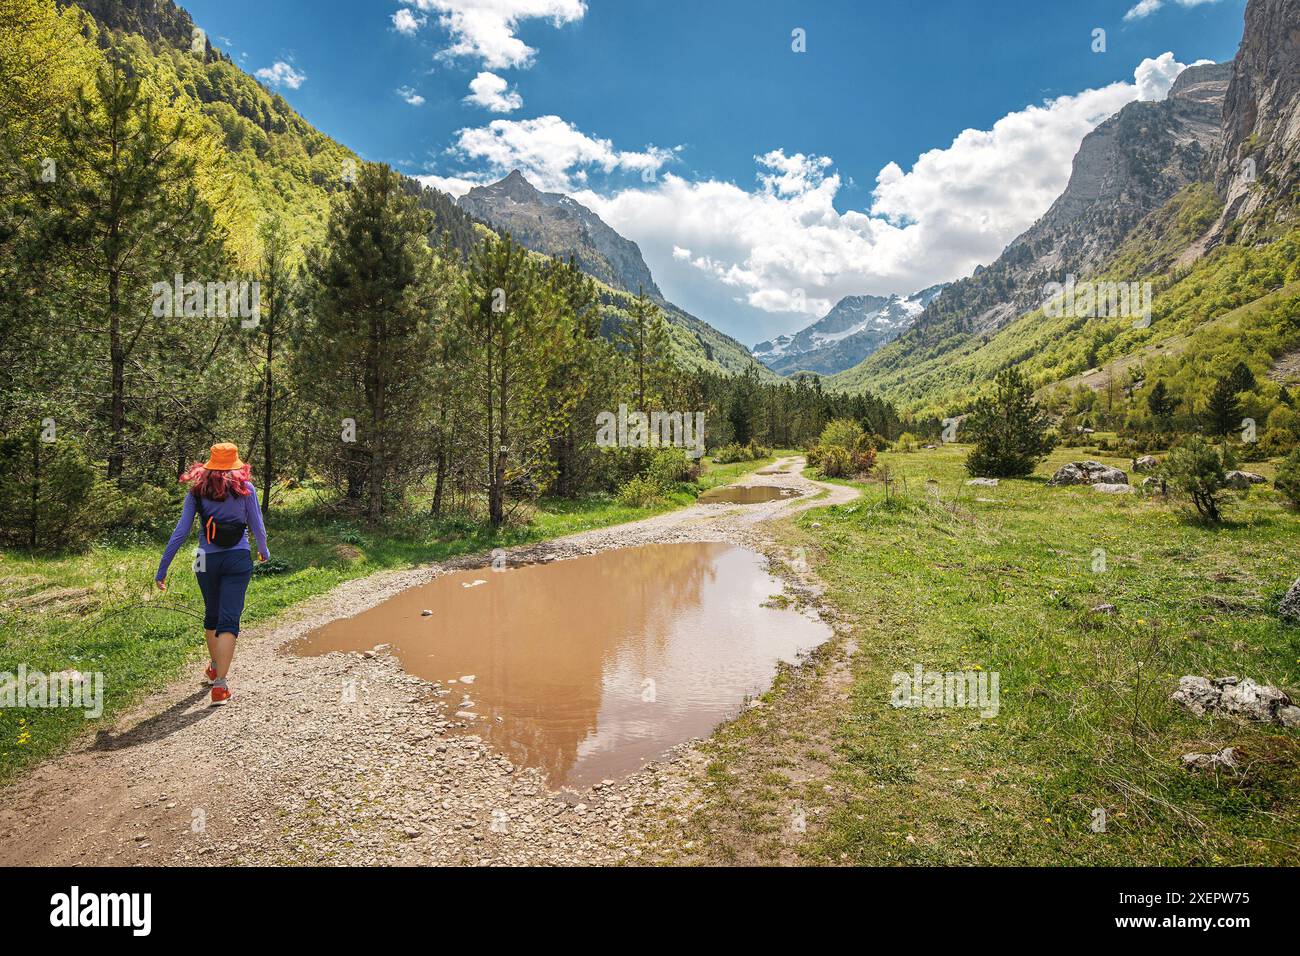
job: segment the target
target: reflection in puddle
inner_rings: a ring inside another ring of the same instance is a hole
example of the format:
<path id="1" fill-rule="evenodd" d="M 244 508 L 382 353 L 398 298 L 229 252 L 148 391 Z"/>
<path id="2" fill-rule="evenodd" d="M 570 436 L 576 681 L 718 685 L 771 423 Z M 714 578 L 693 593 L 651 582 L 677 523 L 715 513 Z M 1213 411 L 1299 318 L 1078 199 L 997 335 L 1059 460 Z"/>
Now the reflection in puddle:
<path id="1" fill-rule="evenodd" d="M 793 489 L 762 485 L 752 486 L 729 485 L 710 489 L 700 494 L 697 500 L 702 503 L 757 504 L 797 496 L 799 491 Z"/>
<path id="2" fill-rule="evenodd" d="M 518 763 L 543 769 L 552 785 L 582 786 L 631 773 L 679 742 L 708 734 L 722 720 L 736 713 L 745 697 L 768 688 L 779 660 L 792 661 L 830 636 L 829 627 L 796 611 L 763 604 L 784 589 L 757 553 L 725 544 L 682 543 L 649 545 L 497 572 L 485 569 L 447 574 L 354 617 L 333 622 L 301 638 L 290 650 L 311 656 L 337 651 L 362 651 L 387 642 L 408 673 L 445 683 L 448 714 L 470 712 L 468 732 L 480 734 Z"/>

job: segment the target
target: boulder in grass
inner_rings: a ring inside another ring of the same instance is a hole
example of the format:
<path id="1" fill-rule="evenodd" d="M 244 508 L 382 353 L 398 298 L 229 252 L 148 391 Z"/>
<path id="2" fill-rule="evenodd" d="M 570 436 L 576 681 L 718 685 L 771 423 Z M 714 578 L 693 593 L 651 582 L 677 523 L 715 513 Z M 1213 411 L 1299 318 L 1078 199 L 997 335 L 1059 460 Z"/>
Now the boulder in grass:
<path id="1" fill-rule="evenodd" d="M 1179 686 L 1170 699 L 1181 704 L 1198 717 L 1208 713 L 1233 716 L 1259 722 L 1278 724 L 1289 728 L 1300 727 L 1300 710 L 1284 691 L 1269 685 L 1260 685 L 1251 679 L 1228 676 L 1210 680 L 1194 675 L 1186 675 L 1179 679 Z"/>
<path id="2" fill-rule="evenodd" d="M 1292 585 L 1283 598 L 1279 607 L 1279 612 L 1282 618 L 1300 624 L 1300 577 Z"/>
<path id="3" fill-rule="evenodd" d="M 993 478 L 978 477 L 969 479 L 966 483 L 969 486 L 978 486 L 995 487 L 999 485 L 999 479 Z"/>
<path id="4" fill-rule="evenodd" d="M 1127 474 L 1121 470 L 1096 461 L 1089 460 L 1067 463 L 1059 468 L 1048 485 L 1088 485 L 1101 483 L 1112 484 L 1128 484 Z"/>
<path id="5" fill-rule="evenodd" d="M 1244 471 L 1234 470 L 1226 473 L 1225 477 L 1227 484 L 1231 487 L 1238 489 L 1247 489 L 1252 485 L 1266 483 L 1267 479 L 1260 475 Z"/>
<path id="6" fill-rule="evenodd" d="M 1234 748 L 1228 747 L 1220 751 L 1212 753 L 1190 753 L 1183 755 L 1182 759 L 1186 769 L 1215 770 L 1221 768 L 1229 770 L 1236 770 L 1238 765 L 1236 759 Z"/>
<path id="7" fill-rule="evenodd" d="M 1103 482 L 1090 485 L 1094 491 L 1111 494 L 1122 494 L 1135 493 L 1136 489 L 1132 486 L 1126 483 L 1110 483 Z"/>
<path id="8" fill-rule="evenodd" d="M 1275 687 L 1259 684 L 1248 678 L 1229 684 L 1222 688 L 1219 707 L 1225 712 L 1259 722 L 1273 722 L 1280 709 L 1291 704 L 1287 695 Z"/>
<path id="9" fill-rule="evenodd" d="M 1194 715 L 1201 716 L 1217 708 L 1221 697 L 1221 689 L 1205 678 L 1193 675 L 1180 677 L 1179 687 L 1171 696 L 1171 700 L 1181 704 Z"/>
<path id="10" fill-rule="evenodd" d="M 1146 455 L 1136 459 L 1134 465 L 1135 471 L 1142 472 L 1147 472 L 1155 470 L 1159 464 L 1158 459 L 1150 455 Z"/>

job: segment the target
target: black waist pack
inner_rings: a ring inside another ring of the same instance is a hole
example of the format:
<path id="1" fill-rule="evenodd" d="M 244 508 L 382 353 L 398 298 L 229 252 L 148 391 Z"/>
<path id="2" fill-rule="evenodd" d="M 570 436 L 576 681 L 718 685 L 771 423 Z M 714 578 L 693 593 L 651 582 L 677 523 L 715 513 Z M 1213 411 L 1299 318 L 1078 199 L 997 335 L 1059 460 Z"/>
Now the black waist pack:
<path id="1" fill-rule="evenodd" d="M 242 539 L 246 529 L 246 524 L 241 522 L 231 522 L 227 523 L 219 522 L 213 517 L 204 516 L 202 497 L 197 497 L 202 537 L 206 543 L 219 547 L 227 548 L 238 544 Z"/>

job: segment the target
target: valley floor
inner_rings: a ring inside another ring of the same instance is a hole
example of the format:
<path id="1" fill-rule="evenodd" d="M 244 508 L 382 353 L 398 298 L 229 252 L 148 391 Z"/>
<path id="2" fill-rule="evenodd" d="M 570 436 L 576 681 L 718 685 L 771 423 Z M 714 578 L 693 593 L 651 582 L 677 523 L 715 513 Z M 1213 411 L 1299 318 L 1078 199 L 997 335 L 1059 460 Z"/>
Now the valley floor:
<path id="1" fill-rule="evenodd" d="M 283 654 L 284 644 L 327 621 L 353 614 L 448 570 L 483 565 L 484 555 L 407 570 L 384 572 L 348 581 L 263 625 L 245 630 L 232 676 L 236 702 L 214 711 L 196 680 L 181 681 L 150 697 L 67 756 L 48 762 L 8 788 L 0 805 L 0 864 L 359 864 L 612 863 L 655 854 L 654 832 L 664 817 L 692 804 L 699 753 L 688 745 L 630 779 L 582 792 L 552 791 L 535 771 L 512 765 L 477 738 L 455 733 L 454 707 L 384 653 L 306 658 Z M 797 488 L 805 497 L 755 506 L 695 505 L 639 521 L 507 550 L 509 563 L 556 560 L 609 549 L 661 542 L 724 541 L 761 549 L 770 547 L 769 518 L 857 498 L 856 489 L 814 485 L 796 472 L 752 477 L 749 482 Z M 341 703 L 340 687 L 355 680 L 355 702 Z M 493 828 L 493 812 L 506 814 L 505 833 Z"/>
<path id="2" fill-rule="evenodd" d="M 752 480 L 801 489 L 805 498 L 741 508 L 703 505 L 511 550 L 511 562 L 543 560 L 660 541 L 727 541 L 766 552 L 795 599 L 833 624 L 835 635 L 802 666 L 783 668 L 772 690 L 706 740 L 684 745 L 629 779 L 581 792 L 555 791 L 474 739 L 448 732 L 447 706 L 384 654 L 286 657 L 283 644 L 326 620 L 349 614 L 471 559 L 351 580 L 255 629 L 236 663 L 237 705 L 211 712 L 195 681 L 179 683 L 145 701 L 92 741 L 11 785 L 0 806 L 0 863 L 546 864 L 1300 864 L 1300 741 L 1294 731 L 1190 716 L 1168 699 L 1181 674 L 1236 675 L 1293 688 L 1300 682 L 1300 628 L 1280 623 L 1276 603 L 1296 575 L 1300 524 L 1266 489 L 1233 506 L 1227 527 L 1206 529 L 1161 499 L 1110 495 L 1044 483 L 1061 461 L 1106 457 L 1062 448 L 1028 480 L 967 487 L 959 447 L 881 457 L 892 483 L 812 483 L 795 470 Z M 999 712 L 891 707 L 892 674 L 923 669 L 999 673 Z M 1183 769 L 1181 755 L 1228 747 L 1242 756 L 1239 772 L 1199 773 Z M 339 682 L 357 680 L 356 704 L 339 704 Z M 506 812 L 504 833 L 492 826 L 493 810 Z"/>

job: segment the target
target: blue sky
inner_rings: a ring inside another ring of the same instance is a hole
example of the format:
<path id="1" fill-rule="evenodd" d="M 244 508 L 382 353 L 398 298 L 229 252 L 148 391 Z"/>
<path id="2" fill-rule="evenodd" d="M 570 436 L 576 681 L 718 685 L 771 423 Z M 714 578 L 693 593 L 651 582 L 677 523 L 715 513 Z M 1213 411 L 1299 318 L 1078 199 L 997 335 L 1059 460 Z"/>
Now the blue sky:
<path id="1" fill-rule="evenodd" d="M 1240 39 L 1244 0 L 1127 0 L 1070 3 L 1012 0 L 822 0 L 800 3 L 778 0 L 312 0 L 182 0 L 197 23 L 248 72 L 260 71 L 310 122 L 363 155 L 457 192 L 518 164 L 539 187 L 571 192 L 639 244 L 667 297 L 748 343 L 799 328 L 844 294 L 906 292 L 969 273 L 1042 214 L 1068 178 L 1070 158 L 1084 133 L 1132 98 L 1160 99 L 1182 64 L 1231 58 Z M 805 31 L 806 52 L 792 50 L 793 30 Z M 1105 30 L 1105 52 L 1093 52 L 1097 28 Z"/>

